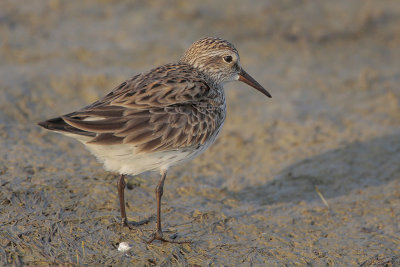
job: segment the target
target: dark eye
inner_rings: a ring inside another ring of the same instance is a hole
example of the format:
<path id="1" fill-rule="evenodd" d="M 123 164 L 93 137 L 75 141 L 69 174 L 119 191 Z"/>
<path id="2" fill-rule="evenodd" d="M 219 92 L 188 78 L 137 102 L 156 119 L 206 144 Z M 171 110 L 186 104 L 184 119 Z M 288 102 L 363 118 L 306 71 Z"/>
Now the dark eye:
<path id="1" fill-rule="evenodd" d="M 232 62 L 232 56 L 225 56 L 224 55 L 223 60 L 228 63 Z"/>

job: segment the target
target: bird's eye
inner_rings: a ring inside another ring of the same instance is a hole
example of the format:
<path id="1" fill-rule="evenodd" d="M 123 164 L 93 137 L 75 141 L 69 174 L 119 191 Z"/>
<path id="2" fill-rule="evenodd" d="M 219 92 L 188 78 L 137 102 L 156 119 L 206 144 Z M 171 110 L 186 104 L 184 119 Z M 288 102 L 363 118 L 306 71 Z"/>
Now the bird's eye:
<path id="1" fill-rule="evenodd" d="M 232 62 L 232 56 L 225 56 L 224 55 L 223 60 L 228 63 Z"/>

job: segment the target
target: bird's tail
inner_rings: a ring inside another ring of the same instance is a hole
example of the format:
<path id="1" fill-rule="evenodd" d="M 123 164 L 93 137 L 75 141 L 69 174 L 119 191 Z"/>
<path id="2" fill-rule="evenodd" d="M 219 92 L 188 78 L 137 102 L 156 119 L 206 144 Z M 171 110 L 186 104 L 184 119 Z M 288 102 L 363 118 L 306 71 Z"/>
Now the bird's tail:
<path id="1" fill-rule="evenodd" d="M 74 134 L 87 136 L 91 136 L 91 137 L 95 136 L 95 133 L 82 130 L 72 126 L 65 122 L 63 118 L 61 117 L 57 117 L 45 121 L 39 122 L 38 125 L 46 129 L 66 134 Z"/>

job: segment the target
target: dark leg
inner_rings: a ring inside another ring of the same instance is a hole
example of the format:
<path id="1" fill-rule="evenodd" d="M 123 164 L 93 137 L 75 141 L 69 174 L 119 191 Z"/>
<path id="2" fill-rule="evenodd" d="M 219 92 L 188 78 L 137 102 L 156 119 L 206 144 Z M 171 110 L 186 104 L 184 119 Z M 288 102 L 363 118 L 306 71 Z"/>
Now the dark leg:
<path id="1" fill-rule="evenodd" d="M 150 243 L 155 240 L 159 240 L 163 242 L 178 243 L 189 243 L 188 241 L 178 242 L 180 241 L 167 240 L 163 238 L 163 234 L 161 224 L 161 198 L 163 194 L 163 190 L 164 182 L 166 178 L 167 172 L 166 170 L 162 170 L 161 173 L 161 179 L 160 179 L 155 191 L 156 195 L 157 205 L 157 218 L 156 231 L 153 235 L 150 240 L 147 241 L 147 243 Z"/>
<path id="2" fill-rule="evenodd" d="M 149 219 L 145 219 L 141 221 L 137 222 L 128 222 L 128 220 L 126 214 L 125 203 L 124 194 L 124 190 L 126 185 L 125 180 L 125 176 L 127 175 L 122 174 L 120 177 L 120 178 L 117 183 L 118 192 L 120 204 L 121 220 L 121 225 L 130 229 L 132 229 L 132 225 L 138 226 L 144 224 L 148 223 L 151 220 Z"/>
<path id="3" fill-rule="evenodd" d="M 163 194 L 163 190 L 164 182 L 165 181 L 167 172 L 165 171 L 164 170 L 161 174 L 161 178 L 157 186 L 155 191 L 156 195 L 157 207 L 157 216 L 156 233 L 156 237 L 162 238 L 163 233 L 162 235 L 161 218 L 161 199 Z"/>
<path id="4" fill-rule="evenodd" d="M 121 225 L 129 227 L 127 218 L 126 213 L 125 206 L 124 193 L 125 185 L 126 187 L 125 180 L 125 175 L 123 174 L 121 174 L 120 178 L 117 183 L 118 192 L 120 204 L 121 220 Z"/>

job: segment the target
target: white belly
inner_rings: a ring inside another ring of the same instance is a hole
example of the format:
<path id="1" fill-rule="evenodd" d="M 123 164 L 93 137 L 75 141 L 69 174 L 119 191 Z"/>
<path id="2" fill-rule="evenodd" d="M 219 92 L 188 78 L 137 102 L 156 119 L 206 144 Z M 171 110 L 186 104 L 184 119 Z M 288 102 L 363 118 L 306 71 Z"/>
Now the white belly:
<path id="1" fill-rule="evenodd" d="M 222 121 L 219 127 L 209 139 L 204 144 L 197 148 L 191 147 L 173 150 L 148 153 L 143 152 L 139 153 L 134 145 L 128 144 L 109 145 L 87 144 L 87 142 L 93 138 L 90 137 L 67 133 L 63 133 L 64 135 L 72 137 L 83 143 L 91 153 L 95 155 L 98 161 L 102 163 L 107 171 L 116 172 L 122 174 L 136 175 L 148 171 L 164 169 L 167 169 L 172 166 L 191 160 L 206 150 L 209 146 L 213 144 L 219 134 L 224 122 L 225 116 L 223 116 Z M 223 108 L 225 109 L 225 104 Z"/>
<path id="2" fill-rule="evenodd" d="M 81 140 L 91 153 L 95 155 L 99 162 L 103 163 L 106 170 L 123 174 L 136 175 L 146 171 L 165 169 L 178 164 L 183 163 L 192 159 L 204 152 L 215 140 L 219 134 L 222 124 L 216 133 L 203 145 L 196 149 L 194 148 L 186 148 L 166 151 L 147 153 L 138 153 L 134 145 L 125 144 L 111 145 L 106 145 L 86 144 L 86 141 Z"/>

